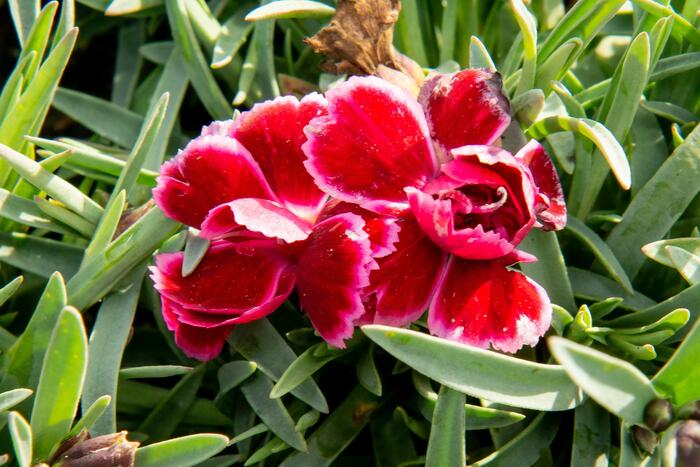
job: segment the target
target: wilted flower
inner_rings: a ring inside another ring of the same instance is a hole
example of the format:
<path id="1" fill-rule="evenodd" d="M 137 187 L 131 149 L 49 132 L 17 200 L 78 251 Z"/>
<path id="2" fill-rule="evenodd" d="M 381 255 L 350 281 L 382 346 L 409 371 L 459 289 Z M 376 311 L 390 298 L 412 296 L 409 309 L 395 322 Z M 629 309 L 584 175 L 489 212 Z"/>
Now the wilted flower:
<path id="1" fill-rule="evenodd" d="M 75 442 L 67 449 L 58 455 L 51 465 L 55 467 L 101 467 L 105 466 L 120 467 L 130 467 L 134 465 L 135 452 L 140 443 L 127 440 L 127 431 L 90 438 L 86 437 L 87 433 Z"/>
<path id="2" fill-rule="evenodd" d="M 372 272 L 369 287 L 365 289 L 366 314 L 358 321 L 403 326 L 418 318 L 430 302 L 428 323 L 431 333 L 473 345 L 515 352 L 524 344 L 534 345 L 550 326 L 551 305 L 544 289 L 519 272 L 507 269 L 512 263 L 536 259 L 515 248 L 534 225 L 550 230 L 562 228 L 567 217 L 559 180 L 551 162 L 538 142 L 531 142 L 514 155 L 494 145 L 510 122 L 509 106 L 501 91 L 500 77 L 488 70 L 466 70 L 452 75 L 438 75 L 426 81 L 417 102 L 399 88 L 375 77 L 353 78 L 327 92 L 328 113 L 312 120 L 305 130 L 308 140 L 303 147 L 308 159 L 305 164 L 319 186 L 336 199 L 363 207 L 367 217 L 385 216 L 394 219 L 400 229 L 393 253 L 377 260 L 380 268 Z"/>
<path id="3" fill-rule="evenodd" d="M 676 432 L 677 462 L 677 467 L 697 467 L 700 463 L 700 421 L 692 420 L 687 420 L 679 424 Z"/>
<path id="4" fill-rule="evenodd" d="M 644 422 L 650 429 L 658 433 L 667 429 L 673 421 L 673 406 L 668 400 L 662 399 L 655 399 L 646 406 L 644 413 Z"/>

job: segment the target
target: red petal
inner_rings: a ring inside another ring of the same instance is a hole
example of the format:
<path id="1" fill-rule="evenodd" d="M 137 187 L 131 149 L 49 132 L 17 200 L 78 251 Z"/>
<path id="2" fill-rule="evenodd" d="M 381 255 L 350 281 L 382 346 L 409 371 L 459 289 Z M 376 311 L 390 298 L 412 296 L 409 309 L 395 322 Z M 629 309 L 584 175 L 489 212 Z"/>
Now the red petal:
<path id="1" fill-rule="evenodd" d="M 329 218 L 341 213 L 351 213 L 359 215 L 363 220 L 365 224 L 363 229 L 369 236 L 373 258 L 380 258 L 388 255 L 396 251 L 395 244 L 398 240 L 400 227 L 395 216 L 378 214 L 367 210 L 355 204 L 334 200 L 327 203 L 319 219 L 321 220 Z"/>
<path id="2" fill-rule="evenodd" d="M 316 225 L 304 245 L 304 249 L 299 256 L 297 275 L 297 288 L 301 304 L 319 334 L 331 345 L 341 348 L 345 347 L 344 340 L 352 337 L 354 321 L 364 313 L 360 292 L 369 282 L 369 270 L 377 265 L 371 257 L 371 248 L 367 233 L 363 231 L 364 223 L 359 215 L 344 213 L 327 219 Z"/>
<path id="3" fill-rule="evenodd" d="M 499 350 L 514 353 L 524 345 L 534 346 L 550 326 L 552 309 L 548 296 L 540 286 L 519 272 L 506 269 L 502 262 L 492 261 L 468 261 L 456 257 L 452 257 L 430 308 L 428 324 L 432 334 L 479 347 L 486 348 L 490 345 Z"/>
<path id="4" fill-rule="evenodd" d="M 508 152 L 496 147 L 484 146 L 464 146 L 451 151 L 455 159 L 442 165 L 442 174 L 428 183 L 422 191 L 412 188 L 405 189 L 411 208 L 424 232 L 444 250 L 466 259 L 480 260 L 497 258 L 510 254 L 530 230 L 535 222 L 533 207 L 535 199 L 534 186 L 529 172 Z M 476 206 L 474 211 L 467 210 L 459 199 L 463 190 L 481 189 L 487 187 L 491 189 L 505 189 L 504 204 L 490 212 L 479 213 L 478 209 L 488 205 Z M 466 217 L 464 212 L 475 212 Z M 455 219 L 463 224 L 458 224 Z"/>
<path id="5" fill-rule="evenodd" d="M 557 172 L 551 160 L 541 145 L 533 139 L 516 154 L 516 158 L 525 166 L 529 168 L 539 193 L 535 207 L 538 219 L 543 225 L 543 230 L 562 230 L 566 224 L 567 211 L 563 192 Z"/>
<path id="6" fill-rule="evenodd" d="M 175 341 L 178 347 L 180 347 L 188 357 L 197 359 L 201 361 L 209 361 L 219 355 L 228 336 L 233 328 L 233 326 L 224 326 L 208 328 L 198 327 L 188 325 L 178 322 L 176 312 L 174 311 L 182 307 L 164 297 L 162 299 L 162 309 L 164 318 L 169 329 L 175 333 Z"/>
<path id="7" fill-rule="evenodd" d="M 243 198 L 219 206 L 211 210 L 207 218 L 202 224 L 201 235 L 205 238 L 216 238 L 237 229 L 243 227 L 250 231 L 260 233 L 269 238 L 278 238 L 289 243 L 306 239 L 311 231 L 311 227 L 287 209 L 271 201 L 251 198 Z"/>
<path id="8" fill-rule="evenodd" d="M 399 241 L 395 246 L 396 251 L 388 256 L 378 259 L 379 269 L 372 271 L 370 278 L 371 284 L 366 290 L 368 302 L 373 303 L 374 316 L 373 323 L 395 326 L 405 326 L 417 319 L 424 313 L 444 268 L 447 255 L 422 232 L 411 214 L 408 213 L 397 219 L 400 227 Z"/>
<path id="9" fill-rule="evenodd" d="M 157 255 L 156 260 L 156 267 L 150 269 L 157 290 L 164 296 L 188 309 L 228 314 L 240 314 L 268 303 L 278 295 L 285 275 L 289 274 L 290 260 L 274 249 L 277 241 L 267 240 L 267 247 L 252 247 L 227 241 L 214 241 L 193 273 L 186 277 L 182 277 L 181 272 L 183 257 L 183 252 Z"/>
<path id="10" fill-rule="evenodd" d="M 303 162 L 306 158 L 301 148 L 306 139 L 303 130 L 312 118 L 325 114 L 326 104 L 322 96 L 310 93 L 299 102 L 295 97 L 289 96 L 281 97 L 274 100 L 255 105 L 250 111 L 242 113 L 235 123 L 231 135 L 243 144 L 251 153 L 260 166 L 273 191 L 285 206 L 299 216 L 311 222 L 315 219 L 322 205 L 325 196 L 314 183 L 311 177 L 303 166 Z"/>
<path id="11" fill-rule="evenodd" d="M 236 141 L 228 137 L 215 135 L 205 135 L 197 138 L 188 144 L 184 150 L 161 167 L 161 173 L 157 180 L 157 186 L 153 191 L 154 200 L 167 216 L 198 229 L 211 208 L 238 198 L 250 197 L 274 199 L 258 165 L 247 150 Z"/>
<path id="12" fill-rule="evenodd" d="M 491 144 L 499 138 L 510 122 L 510 106 L 502 91 L 502 84 L 500 75 L 485 69 L 468 69 L 454 74 L 438 74 L 425 81 L 421 90 L 419 100 L 430 123 L 432 137 L 442 147 L 445 157 L 448 150 L 465 145 Z"/>
<path id="13" fill-rule="evenodd" d="M 308 139 L 303 148 L 308 157 L 306 167 L 323 190 L 341 200 L 358 203 L 374 200 L 405 201 L 404 186 L 420 187 L 436 173 L 437 167 L 426 122 L 418 103 L 398 87 L 375 77 L 354 77 L 327 92 L 329 116 L 315 118 L 305 129 Z"/>

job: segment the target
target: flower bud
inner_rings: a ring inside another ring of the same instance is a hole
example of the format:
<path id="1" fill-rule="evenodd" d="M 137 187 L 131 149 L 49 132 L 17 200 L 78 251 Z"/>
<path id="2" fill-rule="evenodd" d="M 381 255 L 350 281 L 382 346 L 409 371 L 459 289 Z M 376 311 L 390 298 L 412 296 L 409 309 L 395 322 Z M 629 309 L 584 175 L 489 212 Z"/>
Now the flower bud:
<path id="1" fill-rule="evenodd" d="M 647 426 L 648 427 L 655 432 L 659 433 L 667 429 L 673 421 L 673 409 L 672 405 L 668 400 L 660 399 L 656 399 L 648 404 L 645 409 L 644 416 L 644 421 Z"/>
<path id="2" fill-rule="evenodd" d="M 700 420 L 700 400 L 698 401 L 690 402 L 685 404 L 681 406 L 678 412 L 678 419 L 687 419 Z"/>
<path id="3" fill-rule="evenodd" d="M 642 453 L 649 454 L 649 455 L 653 453 L 659 441 L 658 435 L 650 430 L 641 426 L 636 425 L 631 428 L 631 434 L 635 443 Z"/>
<path id="4" fill-rule="evenodd" d="M 700 422 L 695 420 L 690 420 L 680 423 L 676 432 L 677 460 L 677 467 L 697 467 L 700 463 Z"/>
<path id="5" fill-rule="evenodd" d="M 75 444 L 59 456 L 55 463 L 52 464 L 53 467 L 97 467 L 102 466 L 125 467 L 133 467 L 136 449 L 140 444 L 137 442 L 131 442 L 126 439 L 127 431 L 97 437 L 84 440 Z"/>

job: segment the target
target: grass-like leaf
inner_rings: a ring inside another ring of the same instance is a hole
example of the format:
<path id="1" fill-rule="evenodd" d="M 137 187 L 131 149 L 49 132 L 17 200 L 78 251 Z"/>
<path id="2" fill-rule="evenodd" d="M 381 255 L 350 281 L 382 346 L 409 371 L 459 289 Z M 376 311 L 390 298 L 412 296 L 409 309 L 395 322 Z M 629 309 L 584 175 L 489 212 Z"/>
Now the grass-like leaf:
<path id="1" fill-rule="evenodd" d="M 652 380 L 654 387 L 661 392 L 673 398 L 674 404 L 679 405 L 695 400 L 700 399 L 700 388 L 697 383 L 700 373 L 700 369 L 697 364 L 697 356 L 700 349 L 700 321 L 696 321 L 686 338 L 666 364 Z"/>
<path id="2" fill-rule="evenodd" d="M 31 467 L 32 463 L 32 428 L 23 416 L 18 412 L 9 412 L 7 422 L 17 462 L 20 467 Z"/>
<path id="3" fill-rule="evenodd" d="M 80 313 L 72 307 L 66 307 L 61 311 L 46 350 L 31 416 L 31 424 L 35 438 L 35 455 L 39 458 L 44 458 L 51 452 L 52 448 L 68 434 L 77 411 L 87 366 L 87 337 Z"/>
<path id="4" fill-rule="evenodd" d="M 279 0 L 267 3 L 249 12 L 244 19 L 247 21 L 257 21 L 271 19 L 321 17 L 325 17 L 332 16 L 335 12 L 334 8 L 320 2 L 309 0 Z"/>
<path id="5" fill-rule="evenodd" d="M 135 464 L 141 467 L 171 467 L 177 465 L 195 465 L 213 456 L 225 448 L 228 442 L 228 437 L 217 434 L 196 434 L 172 439 L 142 447 L 136 450 Z"/>
<path id="6" fill-rule="evenodd" d="M 432 467 L 465 465 L 466 461 L 465 451 L 464 418 L 460 410 L 465 401 L 465 395 L 446 386 L 442 386 L 440 390 L 433 416 L 430 437 L 428 443 L 426 458 L 426 467 Z"/>
<path id="7" fill-rule="evenodd" d="M 548 340 L 550 349 L 555 357 L 564 367 L 571 378 L 593 399 L 600 405 L 629 423 L 634 424 L 644 424 L 644 409 L 648 403 L 657 398 L 658 394 L 651 383 L 642 372 L 628 362 L 610 356 L 601 352 L 559 337 L 552 337 Z"/>
<path id="8" fill-rule="evenodd" d="M 544 410 L 566 410 L 574 407 L 582 400 L 578 388 L 568 377 L 561 366 L 540 364 L 461 344 L 409 330 L 378 325 L 368 325 L 362 327 L 363 332 L 378 345 L 398 359 L 427 376 L 449 387 L 470 395 L 513 406 Z"/>

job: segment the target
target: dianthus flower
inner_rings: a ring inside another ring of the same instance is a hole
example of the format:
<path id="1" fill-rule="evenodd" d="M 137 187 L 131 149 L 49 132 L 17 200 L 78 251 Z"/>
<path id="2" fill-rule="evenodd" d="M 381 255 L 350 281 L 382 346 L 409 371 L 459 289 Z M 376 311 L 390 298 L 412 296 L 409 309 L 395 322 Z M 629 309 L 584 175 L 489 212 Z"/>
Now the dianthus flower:
<path id="1" fill-rule="evenodd" d="M 305 165 L 319 187 L 338 201 L 329 212 L 356 212 L 368 223 L 391 219 L 400 231 L 391 253 L 377 259 L 379 268 L 371 272 L 370 283 L 363 291 L 365 313 L 356 322 L 403 326 L 417 319 L 428 306 L 428 327 L 433 334 L 468 344 L 514 352 L 524 345 L 534 345 L 551 324 L 551 305 L 546 293 L 540 286 L 520 272 L 508 267 L 520 261 L 532 261 L 536 258 L 515 248 L 534 226 L 550 230 L 563 228 L 567 214 L 557 173 L 541 145 L 533 140 L 514 155 L 495 145 L 511 121 L 508 100 L 502 95 L 500 78 L 489 70 L 473 69 L 450 75 L 435 75 L 424 83 L 417 101 L 400 88 L 375 77 L 354 77 L 327 92 L 328 112 L 311 120 L 305 130 L 308 140 L 302 147 L 308 158 Z"/>

